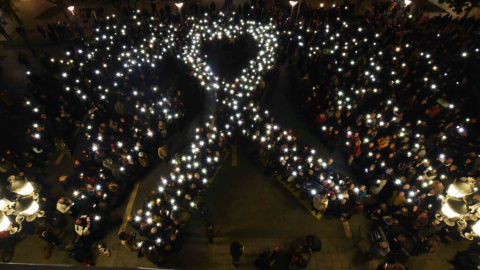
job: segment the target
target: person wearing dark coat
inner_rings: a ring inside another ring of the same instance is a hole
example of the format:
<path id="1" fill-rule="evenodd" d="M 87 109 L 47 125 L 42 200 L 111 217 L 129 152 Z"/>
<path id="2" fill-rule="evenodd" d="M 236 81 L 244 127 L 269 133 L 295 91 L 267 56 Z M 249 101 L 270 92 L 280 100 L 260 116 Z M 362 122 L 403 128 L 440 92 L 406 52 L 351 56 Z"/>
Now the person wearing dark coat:
<path id="1" fill-rule="evenodd" d="M 239 267 L 239 263 L 238 262 L 240 259 L 243 253 L 244 247 L 239 243 L 235 241 L 236 242 L 232 242 L 230 246 L 230 253 L 232 257 L 232 263 L 235 267 Z"/>

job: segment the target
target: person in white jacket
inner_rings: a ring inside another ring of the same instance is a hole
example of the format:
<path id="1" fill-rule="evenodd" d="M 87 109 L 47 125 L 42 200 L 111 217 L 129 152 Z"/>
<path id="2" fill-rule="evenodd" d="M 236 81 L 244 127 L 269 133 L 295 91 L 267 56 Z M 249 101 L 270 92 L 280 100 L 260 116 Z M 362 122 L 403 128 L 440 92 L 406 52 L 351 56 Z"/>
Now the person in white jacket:
<path id="1" fill-rule="evenodd" d="M 58 211 L 63 214 L 71 214 L 71 211 L 70 211 L 74 204 L 71 200 L 67 198 L 61 197 L 62 198 L 58 199 L 56 206 L 57 211 Z"/>
<path id="2" fill-rule="evenodd" d="M 80 236 L 86 236 L 90 234 L 90 231 L 89 231 L 91 223 L 90 222 L 90 217 L 86 215 L 82 215 L 76 219 L 75 224 L 75 229 L 76 233 Z"/>

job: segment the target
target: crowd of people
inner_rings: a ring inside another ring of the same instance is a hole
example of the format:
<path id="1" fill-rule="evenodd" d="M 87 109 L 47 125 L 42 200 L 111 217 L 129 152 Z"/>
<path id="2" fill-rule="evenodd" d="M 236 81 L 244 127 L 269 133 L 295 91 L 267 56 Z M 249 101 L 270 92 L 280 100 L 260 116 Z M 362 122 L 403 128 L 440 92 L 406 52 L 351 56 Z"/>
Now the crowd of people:
<path id="1" fill-rule="evenodd" d="M 151 165 L 163 161 L 169 156 L 167 142 L 170 134 L 179 131 L 184 113 L 184 91 L 173 89 L 171 73 L 157 70 L 154 62 L 148 63 L 149 69 L 140 68 L 141 58 L 145 52 L 140 40 L 150 35 L 151 30 L 138 27 L 135 20 L 124 20 L 123 29 L 114 29 L 113 21 L 100 19 L 94 22 L 97 30 L 103 28 L 105 34 L 109 34 L 109 40 L 98 34 L 96 39 L 84 40 L 77 38 L 65 48 L 66 59 L 57 59 L 46 52 L 42 59 L 43 71 L 34 68 L 25 54 L 19 52 L 19 62 L 25 65 L 30 83 L 28 87 L 29 95 L 21 95 L 23 109 L 17 116 L 26 115 L 23 119 L 28 119 L 27 136 L 20 155 L 8 150 L 2 160 L 2 178 L 14 175 L 25 177 L 37 187 L 42 187 L 43 195 L 39 201 L 41 208 L 45 213 L 42 220 L 47 221 L 41 228 L 41 238 L 48 242 L 50 249 L 55 246 L 67 250 L 70 257 L 84 264 L 93 264 L 90 249 L 98 243 L 98 248 L 106 253 L 109 249 L 100 241 L 109 227 L 109 211 L 120 204 L 134 182 L 139 181 Z M 50 193 L 51 183 L 47 183 L 44 168 L 54 148 L 63 156 L 69 157 L 72 149 L 71 165 L 74 169 L 60 176 L 56 184 L 63 187 L 63 195 Z M 77 237 L 67 245 L 60 245 L 60 236 L 69 229 L 75 229 Z M 151 38 L 145 49 L 160 59 L 162 55 Z M 125 33 L 127 26 L 133 27 L 128 36 L 114 35 L 117 30 Z M 128 59 L 125 63 L 118 61 L 115 56 L 123 55 Z M 1 95 L 6 103 L 11 101 L 5 92 Z M 14 103 L 7 113 L 13 113 Z M 125 51 L 127 45 L 133 56 Z M 170 63 L 163 64 L 171 69 Z"/>
<path id="2" fill-rule="evenodd" d="M 2 161 L 2 171 L 7 176 L 16 168 L 31 168 L 14 172 L 48 188 L 42 171 L 52 149 L 75 149 L 78 154 L 73 159 L 74 173 L 58 178 L 67 194 L 56 201 L 46 194 L 41 199 L 47 225 L 41 236 L 55 246 L 61 246 L 54 232 L 67 224 L 65 216 L 74 216 L 77 240 L 66 247 L 71 257 L 82 263 L 93 264 L 88 254 L 94 244 L 107 255 L 109 250 L 101 241 L 107 227 L 109 212 L 152 163 L 168 159 L 173 169 L 145 199 L 143 207 L 128 217 L 128 222 L 138 233 L 123 232 L 118 235 L 123 245 L 157 264 L 167 255 L 180 251 L 183 226 L 199 202 L 229 148 L 229 144 L 238 135 L 247 140 L 256 155 L 267 160 L 266 175 L 278 175 L 312 204 L 312 210 L 328 217 L 346 219 L 368 207 L 378 241 L 370 248 L 370 257 L 393 263 L 403 263 L 411 256 L 434 251 L 439 242 L 460 240 L 460 230 L 446 227 L 436 219 L 447 187 L 455 180 L 474 183 L 479 174 L 477 110 L 475 104 L 478 92 L 477 80 L 479 51 L 476 45 L 479 22 L 471 19 L 454 20 L 446 16 L 429 20 L 410 15 L 409 10 L 384 4 L 374 6 L 359 17 L 354 17 L 355 6 L 350 4 L 329 8 L 312 8 L 303 4 L 299 23 L 294 23 L 286 7 L 275 6 L 267 12 L 263 2 L 252 2 L 247 8 L 227 7 L 237 13 L 217 13 L 214 7 L 185 7 L 185 15 L 196 15 L 181 22 L 167 8 L 162 12 L 125 8 L 121 19 L 114 15 L 95 19 L 93 36 L 88 39 L 75 38 L 60 57 L 47 55 L 43 58 L 44 72 L 35 71 L 23 54 L 18 59 L 27 69 L 32 98 L 22 95 L 24 110 L 31 113 L 26 148 L 21 159 L 9 151 Z M 298 141 L 291 129 L 282 129 L 271 114 L 258 105 L 270 80 L 260 77 L 270 70 L 276 72 L 279 64 L 289 60 L 297 99 L 306 117 L 314 121 L 315 129 L 330 153 L 342 151 L 353 176 L 338 171 L 332 158 L 319 157 L 320 151 Z M 158 82 L 169 81 L 156 70 L 167 57 L 180 59 L 190 68 L 190 74 L 217 104 L 213 115 L 195 131 L 195 139 L 186 149 L 174 155 L 169 155 L 166 140 L 184 115 L 184 93 Z M 247 33 L 258 43 L 258 54 L 238 78 L 230 83 L 214 73 L 201 52 L 201 44 L 207 40 L 233 40 Z M 417 243 L 407 251 L 406 245 Z"/>
<path id="3" fill-rule="evenodd" d="M 218 17 L 212 18 L 208 16 L 198 19 L 189 19 L 190 29 L 186 36 L 178 35 L 166 40 L 174 40 L 179 43 L 175 49 L 176 53 L 192 70 L 191 75 L 199 80 L 199 84 L 205 87 L 206 91 L 210 91 L 210 97 L 219 101 L 214 114 L 207 119 L 205 124 L 195 129 L 195 138 L 188 148 L 174 155 L 171 161 L 173 169 L 170 175 L 162 177 L 159 187 L 151 192 L 151 196 L 146 198 L 142 208 L 129 217 L 129 223 L 145 240 L 138 239 L 131 234 L 123 233 L 119 235 L 120 239 L 129 239 L 126 243 L 127 248 L 139 252 L 153 262 L 159 264 L 166 255 L 177 253 L 181 246 L 181 233 L 185 222 L 190 215 L 193 209 L 203 209 L 200 199 L 205 190 L 229 149 L 229 144 L 238 130 L 237 125 L 244 126 L 249 126 L 250 121 L 243 117 L 244 111 L 249 110 L 242 106 L 248 104 L 249 109 L 254 107 L 253 99 L 257 101 L 264 89 L 259 75 L 273 67 L 275 48 L 272 43 L 276 40 L 273 24 L 264 25 L 251 21 L 243 21 L 238 24 L 234 24 L 221 12 Z M 200 53 L 203 40 L 221 40 L 224 35 L 229 41 L 244 34 L 249 34 L 258 42 L 262 52 L 256 58 L 234 83 L 230 83 L 213 72 L 207 61 L 205 56 Z M 206 229 L 211 232 L 212 224 Z M 171 33 L 181 32 L 180 29 Z M 216 91 L 222 88 L 226 91 Z M 209 221 L 205 220 L 207 226 Z"/>
<path id="4" fill-rule="evenodd" d="M 368 199 L 363 195 L 339 209 L 343 211 L 356 211 L 358 203 L 367 206 L 374 225 L 385 230 L 386 238 L 377 243 L 384 252 L 375 252 L 375 257 L 388 258 L 389 262 L 405 262 L 409 255 L 413 256 L 434 251 L 439 242 L 460 240 L 463 228 L 448 227 L 438 220 L 446 190 L 455 181 L 461 181 L 478 187 L 479 168 L 478 127 L 478 110 L 474 100 L 478 100 L 478 65 L 474 65 L 479 59 L 478 37 L 479 21 L 472 19 L 453 19 L 449 16 L 437 17 L 430 19 L 414 20 L 407 10 L 389 10 L 387 3 L 368 9 L 362 19 L 352 19 L 346 6 L 325 10 L 313 10 L 304 17 L 304 23 L 291 33 L 292 38 L 298 36 L 295 58 L 290 60 L 292 65 L 296 65 L 303 77 L 295 83 L 300 91 L 299 104 L 306 117 L 312 120 L 316 131 L 331 154 L 336 151 L 343 153 L 362 190 L 368 187 Z M 329 196 L 329 202 L 336 201 L 338 196 Z M 473 195 L 473 203 L 480 201 L 478 195 Z M 405 245 L 410 247 L 406 252 Z"/>

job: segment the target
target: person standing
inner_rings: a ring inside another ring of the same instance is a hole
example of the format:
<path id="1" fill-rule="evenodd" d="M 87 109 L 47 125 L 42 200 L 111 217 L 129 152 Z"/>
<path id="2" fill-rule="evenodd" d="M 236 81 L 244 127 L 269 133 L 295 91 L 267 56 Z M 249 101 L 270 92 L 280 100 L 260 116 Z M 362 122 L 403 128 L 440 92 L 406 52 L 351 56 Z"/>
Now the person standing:
<path id="1" fill-rule="evenodd" d="M 57 236 L 56 236 L 51 232 L 47 230 L 44 230 L 39 237 L 46 241 L 49 245 L 50 251 L 51 253 L 51 247 L 56 246 L 54 247 L 63 248 L 64 245 L 63 244 Z"/>
<path id="2" fill-rule="evenodd" d="M 207 220 L 205 223 L 205 227 L 207 235 L 209 242 L 209 244 L 214 244 L 213 237 L 214 239 L 214 228 L 213 224 L 209 221 Z"/>
<path id="3" fill-rule="evenodd" d="M 118 236 L 121 241 L 122 245 L 126 248 L 131 251 L 138 251 L 140 247 L 137 243 L 138 243 L 138 240 L 136 238 L 136 234 L 134 233 L 128 233 L 123 231 L 118 234 Z"/>
<path id="4" fill-rule="evenodd" d="M 243 253 L 244 248 L 243 245 L 238 242 L 235 241 L 231 243 L 230 249 L 230 253 L 232 257 L 232 263 L 235 267 L 239 267 L 239 263 L 238 262 L 240 259 Z"/>
<path id="5" fill-rule="evenodd" d="M 157 9 L 156 4 L 156 0 L 151 0 L 150 2 L 153 16 L 157 16 L 159 15 Z"/>
<path id="6" fill-rule="evenodd" d="M 166 159 L 168 155 L 168 146 L 166 144 L 162 143 L 158 149 L 158 156 L 162 161 Z"/>

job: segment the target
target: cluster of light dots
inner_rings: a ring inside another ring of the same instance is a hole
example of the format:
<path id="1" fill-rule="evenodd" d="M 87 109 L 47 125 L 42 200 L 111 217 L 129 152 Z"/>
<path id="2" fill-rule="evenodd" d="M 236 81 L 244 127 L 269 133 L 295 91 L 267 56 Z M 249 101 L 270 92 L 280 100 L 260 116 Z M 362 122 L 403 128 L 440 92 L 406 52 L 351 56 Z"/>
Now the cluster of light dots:
<path id="1" fill-rule="evenodd" d="M 313 61 L 326 54 L 334 60 L 332 68 L 339 77 L 349 72 L 360 75 L 364 79 L 368 81 L 368 85 L 363 85 L 359 88 L 338 86 L 334 93 L 332 103 L 336 111 L 355 111 L 354 103 L 358 99 L 379 93 L 381 87 L 386 82 L 381 80 L 387 79 L 390 86 L 399 89 L 403 88 L 410 82 L 402 81 L 401 74 L 408 69 L 413 70 L 417 69 L 413 64 L 403 60 L 402 54 L 415 52 L 416 47 L 408 43 L 399 44 L 390 51 L 387 58 L 379 45 L 383 41 L 380 33 L 374 33 L 359 26 L 353 34 L 348 23 L 337 17 L 337 23 L 330 24 L 323 24 L 320 28 L 314 29 L 309 28 L 305 29 L 301 24 L 296 30 L 306 36 L 299 35 L 295 38 L 292 32 L 285 31 L 285 35 L 290 36 L 292 41 L 296 39 L 300 47 L 304 46 L 303 40 L 312 40 L 312 37 L 323 32 L 323 38 L 318 38 L 307 47 L 308 57 Z M 425 120 L 420 119 L 413 123 L 409 123 L 400 116 L 399 106 L 396 102 L 394 94 L 377 106 L 380 110 L 361 112 L 364 116 L 356 121 L 361 121 L 362 126 L 375 127 L 377 131 L 388 126 L 395 128 L 395 133 L 386 135 L 391 136 L 395 135 L 401 138 L 407 138 L 409 144 L 414 146 L 405 154 L 407 160 L 413 163 L 420 163 L 426 166 L 428 171 L 432 171 L 431 160 L 438 160 L 444 164 L 447 158 L 442 152 L 438 157 L 420 158 L 417 162 L 413 159 L 421 150 L 426 148 L 426 138 L 419 128 L 426 124 Z M 428 68 L 429 77 L 423 77 L 424 85 L 422 91 L 441 91 L 442 79 L 448 79 L 448 72 L 441 72 L 431 53 L 425 51 L 419 53 L 420 59 Z M 418 199 L 423 190 L 429 192 L 436 181 L 429 179 L 423 173 L 415 177 L 420 185 L 411 185 L 406 194 L 408 203 L 413 203 Z M 466 137 L 470 118 L 466 117 L 463 121 L 459 120 L 455 127 L 459 137 Z M 343 135 L 345 146 L 352 146 L 351 141 L 355 132 L 354 126 Z M 360 153 L 366 155 L 373 165 L 375 158 L 375 152 L 369 151 Z M 455 104 L 444 102 L 443 107 L 452 110 L 456 109 Z M 372 141 L 366 133 L 361 142 L 366 145 Z M 379 163 L 380 169 L 386 171 L 390 169 L 383 161 Z M 446 144 L 448 139 L 445 133 L 440 133 L 440 140 Z M 364 55 L 366 62 L 364 66 L 356 61 Z M 470 54 L 466 52 L 459 52 L 459 58 L 466 58 Z M 401 186 L 404 182 L 400 178 L 395 178 L 395 184 Z M 449 176 L 441 174 L 438 179 L 444 180 Z M 320 128 L 326 132 L 330 126 L 324 125 Z M 394 66 L 394 69 L 387 69 L 382 66 Z M 445 194 L 438 194 L 438 199 L 442 199 Z M 365 48 L 371 49 L 369 53 L 365 53 Z M 365 173 L 369 172 L 370 168 L 365 168 Z M 477 49 L 471 53 L 479 53 Z M 375 182 L 380 183 L 381 179 Z M 389 119 L 385 115 L 390 115 Z"/>

